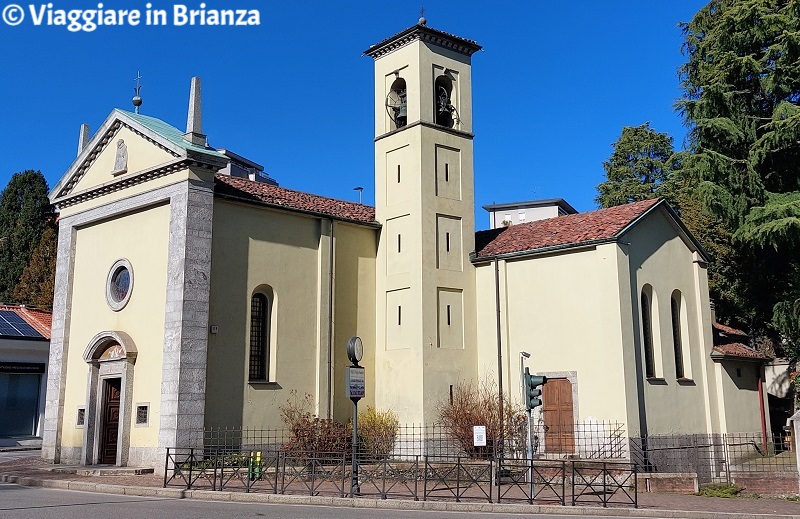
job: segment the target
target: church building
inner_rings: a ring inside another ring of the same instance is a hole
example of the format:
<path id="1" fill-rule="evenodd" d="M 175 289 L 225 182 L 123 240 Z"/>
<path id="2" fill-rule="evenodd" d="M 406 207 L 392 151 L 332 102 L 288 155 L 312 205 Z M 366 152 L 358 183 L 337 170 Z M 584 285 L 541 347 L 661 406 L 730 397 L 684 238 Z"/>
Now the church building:
<path id="1" fill-rule="evenodd" d="M 402 423 L 431 424 L 437 421 L 437 406 L 458 384 L 493 376 L 518 401 L 523 351 L 532 372 L 546 374 L 542 419 L 549 427 L 592 420 L 622 423 L 628 435 L 740 431 L 759 432 L 759 362 L 744 362 L 746 381 L 731 381 L 726 358 L 712 357 L 712 317 L 708 294 L 705 253 L 666 202 L 653 200 L 593 212 L 555 211 L 556 216 L 475 232 L 471 58 L 480 47 L 476 42 L 431 28 L 421 22 L 365 50 L 375 65 L 375 208 L 282 188 L 256 163 L 225 149 L 210 148 L 203 132 L 200 81 L 193 78 L 186 132 L 150 115 L 114 109 L 92 137 L 82 128 L 78 156 L 49 195 L 59 211 L 59 238 L 42 456 L 51 462 L 161 467 L 166 447 L 199 447 L 205 427 L 280 428 L 280 408 L 294 392 L 311 395 L 318 415 L 347 422 L 352 409 L 344 391 L 347 340 L 355 335 L 363 340 L 367 390 L 363 403 L 395 412 Z"/>

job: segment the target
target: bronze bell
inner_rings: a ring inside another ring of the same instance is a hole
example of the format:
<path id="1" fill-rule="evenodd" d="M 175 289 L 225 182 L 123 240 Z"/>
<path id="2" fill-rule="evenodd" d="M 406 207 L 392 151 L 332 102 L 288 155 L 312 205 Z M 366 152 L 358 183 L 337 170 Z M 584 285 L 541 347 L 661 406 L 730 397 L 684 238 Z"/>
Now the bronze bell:
<path id="1" fill-rule="evenodd" d="M 407 125 L 407 110 L 408 112 L 407 104 L 407 99 L 405 95 L 401 95 L 400 100 L 400 105 L 397 111 L 396 122 L 397 127 L 401 127 Z"/>

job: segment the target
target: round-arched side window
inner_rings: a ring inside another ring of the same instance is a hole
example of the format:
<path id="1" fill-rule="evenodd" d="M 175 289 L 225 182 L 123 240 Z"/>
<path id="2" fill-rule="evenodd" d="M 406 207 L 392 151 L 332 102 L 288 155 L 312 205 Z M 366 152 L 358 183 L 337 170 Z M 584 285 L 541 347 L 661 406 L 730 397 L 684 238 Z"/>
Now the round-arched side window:
<path id="1" fill-rule="evenodd" d="M 108 305 L 115 311 L 118 311 L 125 307 L 130 298 L 133 288 L 133 271 L 129 262 L 125 259 L 121 259 L 116 261 L 110 270 L 107 278 L 106 287 L 106 297 Z"/>

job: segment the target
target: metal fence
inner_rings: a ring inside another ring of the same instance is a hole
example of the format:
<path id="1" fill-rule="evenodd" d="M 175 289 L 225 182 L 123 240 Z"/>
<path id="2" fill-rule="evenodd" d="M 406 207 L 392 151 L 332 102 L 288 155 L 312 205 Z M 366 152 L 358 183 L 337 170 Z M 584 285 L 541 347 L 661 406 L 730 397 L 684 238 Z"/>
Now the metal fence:
<path id="1" fill-rule="evenodd" d="M 731 474 L 749 472 L 797 472 L 797 465 L 795 453 L 791 451 L 791 438 L 786 434 L 764 437 L 758 433 L 732 433 L 713 435 L 674 435 L 648 436 L 630 439 L 630 459 L 642 472 L 683 473 L 689 472 L 696 473 L 701 482 L 725 480 L 730 481 Z"/>
<path id="2" fill-rule="evenodd" d="M 524 435 L 515 434 L 501 440 L 488 438 L 488 448 L 473 447 L 471 431 L 468 435 L 455 433 L 443 425 L 400 425 L 391 439 L 382 438 L 377 442 L 362 437 L 358 447 L 359 455 L 373 457 L 387 456 L 396 459 L 410 459 L 417 456 L 489 458 L 502 456 L 507 459 L 527 459 L 527 448 Z M 534 459 L 559 459 L 566 458 L 593 459 L 628 459 L 628 440 L 623 424 L 615 422 L 593 422 L 576 422 L 569 430 L 557 430 L 549 428 L 543 424 L 533 425 L 531 432 L 531 445 Z M 291 431 L 281 429 L 209 428 L 203 431 L 202 441 L 193 444 L 213 451 L 236 452 L 255 450 L 266 451 L 284 449 L 292 437 Z"/>
<path id="3" fill-rule="evenodd" d="M 554 504 L 566 505 L 589 504 L 608 506 L 638 506 L 636 466 L 628 463 L 615 463 L 592 461 L 562 461 L 491 458 L 484 459 L 460 456 L 415 455 L 405 459 L 388 458 L 372 459 L 357 456 L 353 473 L 353 459 L 346 453 L 294 452 L 278 450 L 235 452 L 231 449 L 183 449 L 169 448 L 166 452 L 164 486 L 200 489 L 345 497 L 401 498 L 417 500 L 440 500 Z"/>

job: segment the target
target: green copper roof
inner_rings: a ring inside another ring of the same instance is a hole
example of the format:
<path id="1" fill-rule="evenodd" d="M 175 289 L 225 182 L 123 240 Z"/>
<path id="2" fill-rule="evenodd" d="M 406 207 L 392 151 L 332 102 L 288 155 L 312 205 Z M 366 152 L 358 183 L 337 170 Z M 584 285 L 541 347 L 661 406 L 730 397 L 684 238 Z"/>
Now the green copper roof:
<path id="1" fill-rule="evenodd" d="M 216 157 L 225 158 L 225 156 L 211 147 L 202 147 L 191 143 L 183 139 L 184 132 L 159 119 L 118 109 L 115 110 L 144 126 L 151 131 L 157 134 L 167 140 L 187 150 L 191 150 L 208 154 Z"/>

